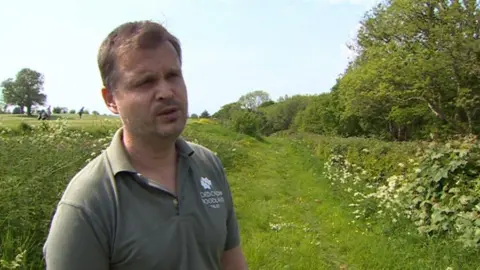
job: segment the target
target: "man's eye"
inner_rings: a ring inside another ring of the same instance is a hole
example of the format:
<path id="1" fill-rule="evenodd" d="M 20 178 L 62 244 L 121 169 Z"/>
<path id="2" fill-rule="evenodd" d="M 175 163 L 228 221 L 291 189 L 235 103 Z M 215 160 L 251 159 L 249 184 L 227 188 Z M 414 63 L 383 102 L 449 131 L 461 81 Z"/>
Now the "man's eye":
<path id="1" fill-rule="evenodd" d="M 153 84 L 151 83 L 155 83 L 156 80 L 153 78 L 147 78 L 143 80 L 141 80 L 138 84 L 139 86 L 148 85 Z"/>
<path id="2" fill-rule="evenodd" d="M 171 72 L 173 73 L 168 73 L 166 76 L 167 79 L 173 79 L 179 76 L 179 74 L 175 72 Z"/>

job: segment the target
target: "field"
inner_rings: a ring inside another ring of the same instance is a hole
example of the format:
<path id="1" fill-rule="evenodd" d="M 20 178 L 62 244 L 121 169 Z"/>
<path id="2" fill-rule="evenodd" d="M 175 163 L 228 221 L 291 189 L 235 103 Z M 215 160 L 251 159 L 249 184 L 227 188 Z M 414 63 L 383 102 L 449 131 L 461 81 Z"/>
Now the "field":
<path id="1" fill-rule="evenodd" d="M 359 220 L 354 224 L 355 215 L 348 206 L 348 197 L 334 187 L 325 173 L 327 160 L 317 146 L 326 144 L 325 138 L 311 136 L 276 135 L 259 140 L 231 131 L 210 120 L 190 121 L 184 134 L 186 138 L 204 145 L 216 152 L 224 163 L 231 186 L 241 229 L 243 248 L 251 269 L 480 269 L 479 254 L 475 249 L 463 249 L 460 244 L 447 238 L 426 238 L 413 232 L 409 225 L 381 221 L 371 224 L 367 221 Z M 42 124 L 32 129 L 30 124 L 40 122 L 34 119 L 3 118 L 0 114 L 0 122 L 6 131 L 0 140 L 0 233 L 0 247 L 1 269 L 15 269 L 15 256 L 19 269 L 43 269 L 41 250 L 55 205 L 69 180 L 88 160 L 99 153 L 108 143 L 114 128 L 120 124 L 116 119 L 88 116 L 82 120 L 70 119 Z"/>
<path id="2" fill-rule="evenodd" d="M 108 119 L 114 121 L 119 121 L 118 117 L 112 116 L 90 115 L 83 115 L 81 120 L 77 114 L 53 114 L 51 120 L 62 119 L 68 120 L 68 125 L 72 127 L 83 128 L 94 128 L 102 125 L 102 120 Z M 29 117 L 24 115 L 4 114 L 0 114 L 0 127 L 17 128 L 22 122 L 31 125 L 37 125 L 42 122 L 38 119 L 36 115 Z"/>

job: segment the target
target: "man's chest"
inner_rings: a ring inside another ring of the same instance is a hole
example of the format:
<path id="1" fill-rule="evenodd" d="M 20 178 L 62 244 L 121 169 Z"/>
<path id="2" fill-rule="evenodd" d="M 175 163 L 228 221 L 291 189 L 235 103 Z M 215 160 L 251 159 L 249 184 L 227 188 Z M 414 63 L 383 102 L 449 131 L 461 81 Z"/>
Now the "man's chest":
<path id="1" fill-rule="evenodd" d="M 176 196 L 166 191 L 135 182 L 120 187 L 119 193 L 119 209 L 117 216 L 116 228 L 113 237 L 112 263 L 115 269 L 203 269 L 202 265 L 210 269 L 216 269 L 210 263 L 218 261 L 225 245 L 226 235 L 227 210 L 224 191 L 214 175 L 189 171 L 189 175 L 181 175 L 180 184 Z"/>

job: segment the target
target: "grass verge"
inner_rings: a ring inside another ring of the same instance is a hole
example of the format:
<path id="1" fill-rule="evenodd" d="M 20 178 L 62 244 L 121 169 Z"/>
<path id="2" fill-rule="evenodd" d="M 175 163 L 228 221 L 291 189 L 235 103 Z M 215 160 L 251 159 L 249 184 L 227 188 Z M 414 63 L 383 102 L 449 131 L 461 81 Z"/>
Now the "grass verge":
<path id="1" fill-rule="evenodd" d="M 351 224 L 353 215 L 341 198 L 331 189 L 327 180 L 323 176 L 323 161 L 314 154 L 308 145 L 297 139 L 285 138 L 269 138 L 261 141 L 229 131 L 217 124 L 206 121 L 196 121 L 189 124 L 184 134 L 186 138 L 204 145 L 216 152 L 224 163 L 232 188 L 242 235 L 242 245 L 251 269 L 447 269 L 479 269 L 478 254 L 468 253 L 447 241 L 434 240 L 428 241 L 417 236 L 407 234 L 407 229 L 391 227 L 388 223 L 375 225 L 362 231 Z M 46 134 L 35 138 L 26 136 L 4 137 L 0 140 L 0 211 L 7 214 L 0 219 L 0 251 L 4 266 L 24 250 L 26 255 L 19 261 L 20 269 L 42 269 L 41 247 L 45 238 L 52 213 L 61 193 L 72 176 L 85 164 L 86 160 L 103 148 L 110 138 L 95 132 L 82 135 L 80 131 L 75 131 L 67 136 Z"/>

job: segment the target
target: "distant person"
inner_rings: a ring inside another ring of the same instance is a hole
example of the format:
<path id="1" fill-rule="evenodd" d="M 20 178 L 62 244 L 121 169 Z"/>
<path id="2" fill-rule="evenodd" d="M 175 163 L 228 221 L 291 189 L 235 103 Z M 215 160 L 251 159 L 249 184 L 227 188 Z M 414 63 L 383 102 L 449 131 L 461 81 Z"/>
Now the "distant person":
<path id="1" fill-rule="evenodd" d="M 178 40 L 159 24 L 147 21 L 125 23 L 111 32 L 103 42 L 99 50 L 98 63 L 104 86 L 101 92 L 106 106 L 111 112 L 120 116 L 122 124 L 113 137 L 109 147 L 73 177 L 58 204 L 43 251 L 45 256 L 46 268 L 51 270 L 78 269 L 132 269 L 199 270 L 226 269 L 243 270 L 248 269 L 240 244 L 240 235 L 231 192 L 221 161 L 207 148 L 186 141 L 180 136 L 186 124 L 188 113 L 187 91 L 182 72 L 181 48 Z"/>
<path id="2" fill-rule="evenodd" d="M 84 107 L 82 107 L 79 111 L 78 113 L 81 120 L 84 111 Z"/>
<path id="3" fill-rule="evenodd" d="M 48 107 L 47 111 L 44 109 L 43 109 L 40 111 L 37 119 L 40 120 L 46 120 L 50 118 L 51 112 L 50 107 Z"/>
<path id="4" fill-rule="evenodd" d="M 38 118 L 36 119 L 41 120 L 45 120 L 46 118 L 46 114 L 44 109 L 42 109 L 39 113 Z"/>

